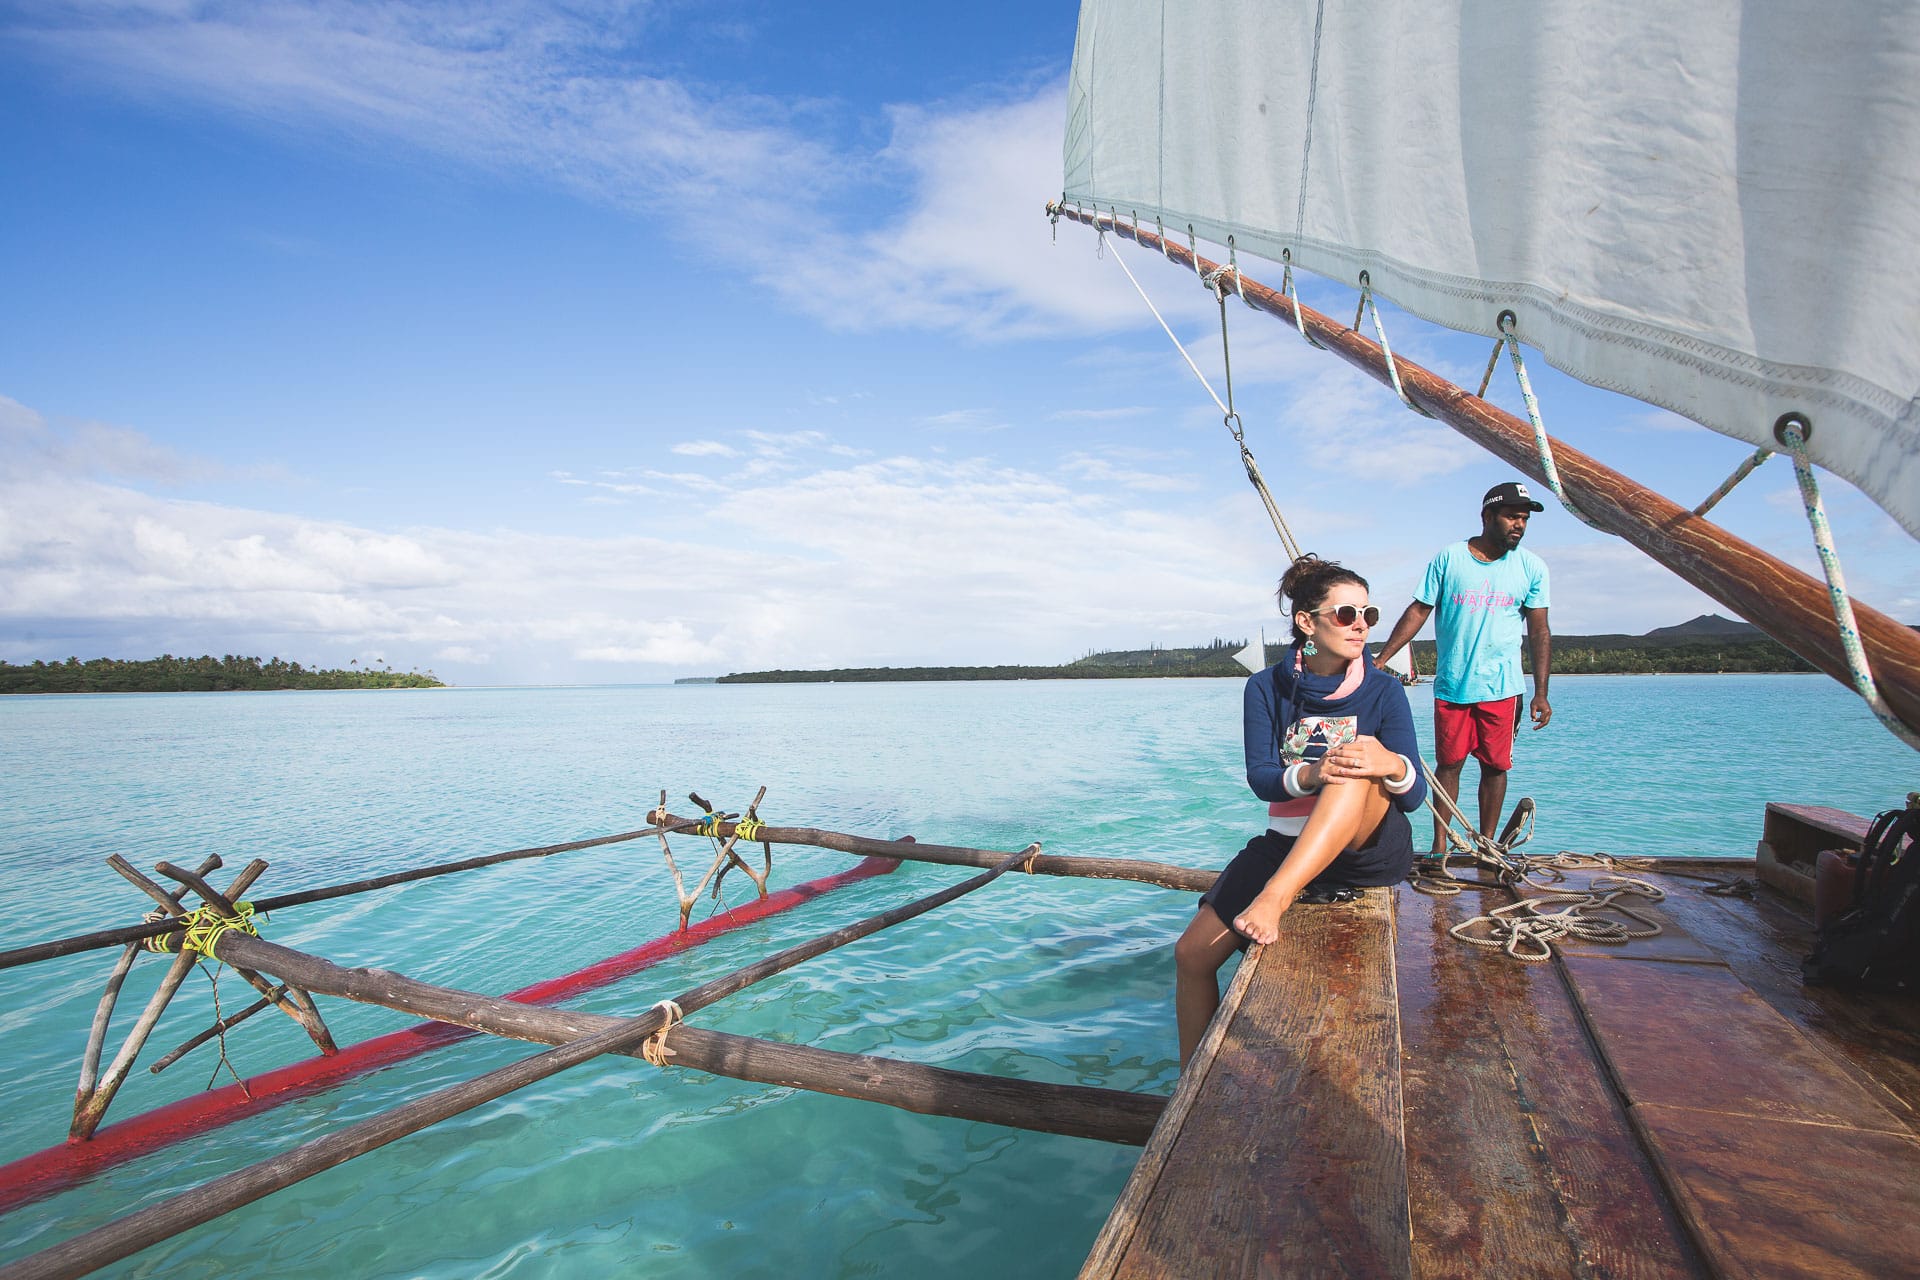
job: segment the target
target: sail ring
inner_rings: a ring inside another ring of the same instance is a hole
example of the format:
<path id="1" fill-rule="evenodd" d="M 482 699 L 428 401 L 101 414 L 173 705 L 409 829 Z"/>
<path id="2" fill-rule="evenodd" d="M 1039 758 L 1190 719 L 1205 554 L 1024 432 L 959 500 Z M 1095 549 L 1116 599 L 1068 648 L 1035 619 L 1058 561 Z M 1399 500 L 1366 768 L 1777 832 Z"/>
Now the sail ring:
<path id="1" fill-rule="evenodd" d="M 1814 428 L 1809 418 L 1797 411 L 1792 411 L 1780 416 L 1773 427 L 1773 435 L 1778 442 L 1789 449 L 1794 448 L 1796 443 L 1789 433 L 1797 429 L 1799 445 L 1803 445 L 1811 439 Z"/>

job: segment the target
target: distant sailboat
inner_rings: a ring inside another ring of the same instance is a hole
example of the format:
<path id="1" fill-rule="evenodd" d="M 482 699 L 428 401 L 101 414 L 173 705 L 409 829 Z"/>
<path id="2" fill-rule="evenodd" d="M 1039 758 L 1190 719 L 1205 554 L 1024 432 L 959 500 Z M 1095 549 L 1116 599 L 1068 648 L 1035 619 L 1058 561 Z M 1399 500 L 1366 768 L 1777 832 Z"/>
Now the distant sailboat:
<path id="1" fill-rule="evenodd" d="M 1376 661 L 1382 668 L 1398 677 L 1403 684 L 1415 684 L 1420 679 L 1411 664 L 1411 645 L 1401 647 L 1399 651 L 1383 662 L 1376 657 Z"/>
<path id="2" fill-rule="evenodd" d="M 1252 674 L 1257 674 L 1266 668 L 1264 631 L 1262 630 L 1257 641 L 1251 642 L 1233 656 Z"/>

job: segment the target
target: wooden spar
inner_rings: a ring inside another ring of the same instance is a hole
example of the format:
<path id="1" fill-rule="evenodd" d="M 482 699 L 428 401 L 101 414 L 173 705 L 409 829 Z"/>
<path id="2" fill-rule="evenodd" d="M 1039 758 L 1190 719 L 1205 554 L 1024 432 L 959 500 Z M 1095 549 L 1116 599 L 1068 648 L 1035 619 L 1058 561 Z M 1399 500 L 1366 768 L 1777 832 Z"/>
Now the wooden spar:
<path id="1" fill-rule="evenodd" d="M 587 1013 L 529 1005 L 421 982 L 387 970 L 345 967 L 243 933 L 227 932 L 213 942 L 214 954 L 225 963 L 259 969 L 311 991 L 376 1005 L 506 1037 L 557 1044 L 604 1028 L 606 1020 Z M 1007 855 L 984 874 L 787 949 L 676 999 L 684 1012 L 692 1012 L 775 973 L 933 909 L 981 887 L 1037 855 L 1038 843 L 1021 852 Z"/>
<path id="2" fill-rule="evenodd" d="M 345 883 L 294 892 L 256 901 L 256 912 L 264 913 L 511 861 L 536 858 L 639 839 L 657 832 L 652 825 L 639 830 L 539 847 L 519 849 L 403 871 Z M 175 919 L 88 933 L 0 952 L 0 970 L 92 950 L 136 942 L 180 930 L 181 926 Z"/>
<path id="3" fill-rule="evenodd" d="M 771 843 L 805 845 L 867 856 L 877 856 L 942 865 L 988 867 L 1004 854 L 980 849 L 919 843 L 911 840 L 889 841 L 812 828 L 767 826 L 760 830 L 754 838 Z M 1122 858 L 1042 855 L 1034 857 L 1028 870 L 1031 874 L 1128 880 L 1197 893 L 1207 891 L 1217 878 L 1217 871 L 1188 868 L 1160 862 Z M 676 818 L 668 814 L 663 827 L 691 825 L 701 820 Z M 733 832 L 735 823 L 725 819 L 717 825 L 722 836 Z"/>
<path id="4" fill-rule="evenodd" d="M 279 998 L 288 991 L 286 984 L 280 984 L 272 989 L 272 995 L 265 995 L 236 1014 L 219 1019 L 209 1027 L 191 1037 L 148 1067 L 151 1074 L 158 1074 L 200 1046 L 276 1004 Z"/>
<path id="5" fill-rule="evenodd" d="M 1558 440 L 1552 440 L 1553 459 L 1568 497 L 1595 525 L 1628 541 L 1692 585 L 1728 607 L 1811 664 L 1851 687 L 1851 678 L 1826 585 Z M 1407 394 L 1421 408 L 1536 480 L 1546 480 L 1530 425 L 1398 355 L 1394 363 Z M 1920 634 L 1856 600 L 1856 626 L 1875 681 L 1890 709 L 1909 727 L 1920 732 Z M 1384 384 L 1393 380 L 1378 344 L 1303 305 L 1298 307 L 1287 296 L 1241 275 L 1236 288 L 1247 304 L 1289 322 L 1302 324 L 1315 340 Z M 1056 214 L 1128 238 L 1200 272 L 1218 271 L 1219 265 L 1151 231 L 1070 206 L 1053 205 Z M 1222 288 L 1236 289 L 1234 273 L 1221 277 Z"/>
<path id="6" fill-rule="evenodd" d="M 184 949 L 174 956 L 171 966 L 103 1076 L 90 1080 L 99 1058 L 90 1041 L 88 1060 L 83 1065 L 81 1086 L 76 1092 L 68 1139 L 81 1140 L 91 1137 L 128 1075 L 167 1006 L 197 964 L 198 955 Z M 164 909 L 177 909 L 185 889 L 174 895 L 149 880 L 116 854 L 108 859 L 109 865 L 159 902 Z M 256 859 L 240 872 L 230 887 L 232 895 L 240 894 L 266 870 L 267 863 Z M 104 1037 L 105 1025 L 100 1025 L 100 1034 Z"/>
<path id="7" fill-rule="evenodd" d="M 908 1111 L 1135 1146 L 1144 1146 L 1167 1101 L 1163 1096 L 994 1076 L 721 1033 L 679 1023 L 661 1037 L 672 1065 L 765 1084 L 794 1087 L 892 1106 Z"/>
<path id="8" fill-rule="evenodd" d="M 0 1271 L 6 1280 L 53 1280 L 84 1275 L 346 1161 L 603 1054 L 628 1049 L 655 1033 L 665 1023 L 665 1012 L 656 1008 L 587 1036 L 468 1081 L 448 1087 L 235 1172 L 10 1264 Z"/>
<path id="9" fill-rule="evenodd" d="M 80 1276 L 369 1151 L 602 1054 L 632 1051 L 668 1024 L 666 1011 L 658 1006 L 627 1020 L 521 1006 L 507 1021 L 524 1028 L 523 1015 L 544 1014 L 596 1029 L 562 1031 L 560 1047 L 432 1094 L 209 1183 L 13 1263 L 0 1272 L 8 1280 L 36 1280 Z M 216 957 L 229 964 L 263 968 L 292 983 L 362 1001 L 375 989 L 393 992 L 393 999 L 368 1000 L 390 1008 L 419 1011 L 408 999 L 450 999 L 444 1021 L 489 1031 L 476 1020 L 489 1008 L 513 1004 L 418 982 L 383 970 L 348 970 L 243 933 L 227 932 L 211 943 Z M 792 947 L 686 992 L 672 1002 L 684 1012 L 698 1009 L 821 954 L 931 910 L 986 885 L 1039 853 L 1036 844 L 1004 858 L 982 875 Z M 498 1033 L 535 1041 L 544 1037 L 515 1030 Z M 336 974 L 351 991 L 330 989 Z"/>
<path id="10" fill-rule="evenodd" d="M 105 1037 L 119 993 L 142 947 L 137 943 L 127 943 L 106 983 L 91 1025 L 76 1094 L 76 1108 L 93 1092 L 98 1080 L 98 1070 Z M 196 870 L 204 876 L 224 864 L 218 854 L 210 854 Z M 184 888 L 168 894 L 169 899 L 177 909 L 186 892 Z"/>

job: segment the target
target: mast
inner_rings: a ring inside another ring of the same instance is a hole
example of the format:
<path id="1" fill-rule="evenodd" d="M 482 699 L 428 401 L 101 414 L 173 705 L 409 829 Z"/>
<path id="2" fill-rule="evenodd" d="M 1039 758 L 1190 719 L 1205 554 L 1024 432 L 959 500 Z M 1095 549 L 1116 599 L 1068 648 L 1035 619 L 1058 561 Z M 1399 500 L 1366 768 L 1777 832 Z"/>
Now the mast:
<path id="1" fill-rule="evenodd" d="M 1819 669 L 1851 687 L 1851 677 L 1826 585 L 1559 440 L 1552 440 L 1552 454 L 1564 491 L 1594 526 L 1619 536 Z M 1547 482 L 1530 425 L 1399 355 L 1393 363 L 1408 397 L 1429 413 L 1537 481 Z M 1920 733 L 1920 633 L 1855 600 L 1856 625 L 1875 682 L 1888 707 L 1908 728 Z M 1220 277 L 1221 288 L 1236 289 L 1251 307 L 1302 327 L 1321 345 L 1391 387 L 1393 377 L 1379 344 L 1311 309 L 1296 305 L 1281 293 L 1231 271 Z M 1054 204 L 1049 212 L 1134 241 L 1200 273 L 1218 272 L 1221 266 L 1150 230 L 1068 204 Z"/>

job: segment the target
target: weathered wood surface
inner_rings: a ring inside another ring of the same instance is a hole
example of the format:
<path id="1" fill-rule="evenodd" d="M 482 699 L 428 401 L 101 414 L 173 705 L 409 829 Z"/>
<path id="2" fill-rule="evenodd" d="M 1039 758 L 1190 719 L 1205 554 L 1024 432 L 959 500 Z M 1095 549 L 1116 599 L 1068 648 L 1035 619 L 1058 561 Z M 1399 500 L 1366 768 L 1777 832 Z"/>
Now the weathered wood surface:
<path id="1" fill-rule="evenodd" d="M 1846 654 L 1838 633 L 1827 585 L 1560 440 L 1553 440 L 1553 456 L 1562 485 L 1572 502 L 1598 527 L 1621 537 L 1843 684 L 1852 684 Z M 1414 403 L 1517 469 L 1543 483 L 1545 476 L 1531 425 L 1399 355 L 1395 361 L 1401 385 Z M 1920 729 L 1920 633 L 1855 600 L 1857 632 L 1885 701 L 1902 722 Z M 1304 328 L 1324 347 L 1384 384 L 1392 381 L 1382 350 L 1375 341 L 1247 277 L 1229 275 L 1222 283 L 1252 307 Z M 1132 239 L 1183 264 L 1214 272 L 1221 265 L 1197 256 L 1182 244 L 1132 226 L 1109 211 L 1093 213 L 1059 205 L 1058 215 Z"/>
<path id="2" fill-rule="evenodd" d="M 1210 1058 L 1197 1053 L 1190 1070 L 1203 1073 L 1177 1136 L 1157 1154 L 1152 1144 L 1134 1177 L 1146 1184 L 1129 1221 L 1109 1220 L 1108 1229 L 1129 1238 L 1096 1244 L 1095 1256 L 1118 1258 L 1103 1274 L 1124 1277 L 1340 1276 L 1386 1277 L 1410 1274 L 1408 1207 L 1392 944 L 1392 898 L 1389 890 L 1370 890 L 1356 904 L 1294 907 L 1278 942 L 1268 946 Z"/>
<path id="3" fill-rule="evenodd" d="M 1453 925 L 1507 899 L 1505 891 L 1470 889 L 1454 897 L 1431 897 L 1402 884 L 1396 891 L 1396 938 L 1414 1275 L 1421 1277 L 1696 1277 L 1704 1271 L 1595 1056 L 1577 1012 L 1554 966 L 1519 964 L 1500 954 L 1463 945 L 1447 933 Z"/>
<path id="4" fill-rule="evenodd" d="M 1616 958 L 1571 954 L 1558 961 L 1638 1133 L 1696 1244 L 1715 1274 L 1725 1276 L 1883 1276 L 1911 1273 L 1920 1252 L 1920 1143 L 1904 1119 L 1882 1102 L 1882 1092 L 1742 982 L 1731 967 L 1634 956 L 1631 944 Z M 1670 909 L 1654 908 L 1673 932 L 1685 932 Z M 1675 897 L 1687 901 L 1687 887 L 1674 880 Z"/>
<path id="5" fill-rule="evenodd" d="M 706 1071 L 736 1079 L 793 1087 L 886 1105 L 921 1114 L 950 1117 L 1135 1146 L 1145 1145 L 1168 1100 L 1161 1096 L 1025 1079 L 1013 1079 L 745 1037 L 679 1024 L 663 1038 L 673 1066 Z"/>
<path id="6" fill-rule="evenodd" d="M 1005 856 L 1004 852 L 899 840 L 884 840 L 821 829 L 767 825 L 754 835 L 755 841 L 825 848 L 865 856 L 881 856 L 942 865 L 986 867 Z M 1028 874 L 1128 880 L 1198 893 L 1211 887 L 1218 874 L 1217 869 L 1197 869 L 1143 859 L 1050 855 L 1041 854 L 1022 867 Z M 701 819 L 666 814 L 662 826 L 668 829 L 698 823 Z M 737 824 L 725 819 L 717 825 L 717 835 L 724 839 L 734 834 Z"/>
<path id="7" fill-rule="evenodd" d="M 1743 983 L 1838 1061 L 1848 1065 L 1861 1083 L 1911 1131 L 1920 1135 L 1920 1002 L 1902 996 L 1804 985 L 1799 963 L 1812 950 L 1814 933 L 1807 908 L 1764 892 L 1752 900 L 1706 896 L 1695 886 L 1669 880 L 1664 914 L 1716 952 Z"/>

